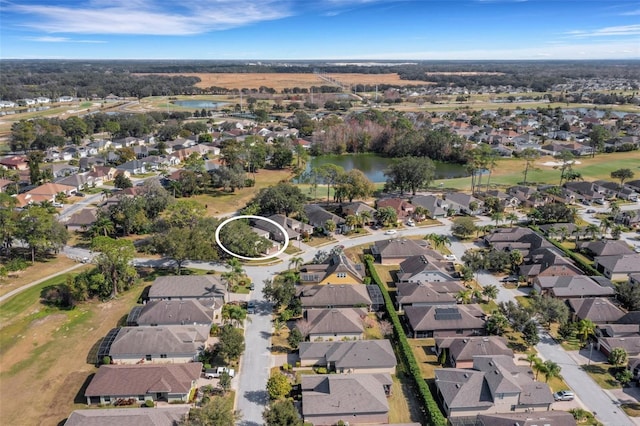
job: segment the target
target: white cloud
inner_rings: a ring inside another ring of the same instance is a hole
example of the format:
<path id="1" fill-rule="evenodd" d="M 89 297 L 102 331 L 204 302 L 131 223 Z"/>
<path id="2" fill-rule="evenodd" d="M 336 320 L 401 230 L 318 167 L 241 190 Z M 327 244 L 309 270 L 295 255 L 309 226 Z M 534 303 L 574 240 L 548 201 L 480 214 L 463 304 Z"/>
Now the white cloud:
<path id="1" fill-rule="evenodd" d="M 258 3 L 251 0 L 198 0 L 191 2 L 171 2 L 172 8 L 162 7 L 168 3 L 159 1 L 141 0 L 95 0 L 85 5 L 76 7 L 45 5 L 8 5 L 5 9 L 28 15 L 25 25 L 49 33 L 117 34 L 160 35 L 191 35 L 243 26 L 258 22 L 283 18 L 292 14 L 288 7 L 288 2 L 273 0 L 265 0 Z"/>
<path id="2" fill-rule="evenodd" d="M 100 40 L 79 40 L 71 39 L 67 37 L 42 36 L 40 37 L 27 37 L 23 39 L 36 42 L 53 43 L 98 43 L 98 44 L 102 43 L 106 43 L 106 41 Z"/>
<path id="3" fill-rule="evenodd" d="M 615 26 L 586 31 L 587 30 L 574 30 L 566 32 L 565 34 L 576 38 L 599 37 L 621 36 L 625 36 L 640 35 L 640 24 L 636 25 Z"/>
<path id="4" fill-rule="evenodd" d="M 629 11 L 620 13 L 620 16 L 636 16 L 640 15 L 640 9 L 636 9 L 636 10 Z"/>

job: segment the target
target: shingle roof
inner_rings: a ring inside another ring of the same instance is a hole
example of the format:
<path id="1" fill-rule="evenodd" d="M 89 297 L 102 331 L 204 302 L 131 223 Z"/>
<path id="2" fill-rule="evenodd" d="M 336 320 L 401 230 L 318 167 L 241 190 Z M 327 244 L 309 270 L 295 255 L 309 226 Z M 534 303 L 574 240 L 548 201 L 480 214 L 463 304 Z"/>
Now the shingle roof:
<path id="1" fill-rule="evenodd" d="M 90 397 L 95 396 L 126 395 L 143 395 L 149 392 L 168 392 L 176 394 L 185 394 L 189 392 L 193 381 L 198 379 L 202 370 L 202 363 L 195 362 L 184 364 L 157 364 L 135 365 L 102 365 L 85 391 L 85 396 Z"/>
<path id="2" fill-rule="evenodd" d="M 65 223 L 66 225 L 77 226 L 89 226 L 93 224 L 97 219 L 97 215 L 98 211 L 94 208 L 85 208 L 73 214 Z"/>
<path id="3" fill-rule="evenodd" d="M 396 299 L 398 303 L 403 305 L 416 303 L 449 304 L 455 304 L 457 303 L 455 295 L 452 293 L 456 293 L 465 287 L 461 285 L 457 285 L 461 288 L 454 292 L 447 292 L 439 291 L 445 286 L 438 286 L 442 283 L 402 282 L 401 282 L 396 284 L 397 292 Z"/>
<path id="4" fill-rule="evenodd" d="M 640 272 L 640 254 L 634 253 L 632 254 L 605 256 L 597 256 L 595 259 L 597 263 L 613 273 L 631 273 Z"/>
<path id="5" fill-rule="evenodd" d="M 373 254 L 378 254 L 383 258 L 391 259 L 396 258 L 400 259 L 412 256 L 422 255 L 430 252 L 427 241 L 404 239 L 388 239 L 386 240 L 375 241 L 372 247 Z"/>
<path id="6" fill-rule="evenodd" d="M 346 333 L 361 333 L 365 330 L 362 321 L 362 317 L 366 315 L 366 310 L 357 308 L 340 308 L 338 309 L 312 309 L 306 311 L 307 319 L 310 325 L 310 334 L 323 334 Z"/>
<path id="7" fill-rule="evenodd" d="M 472 361 L 474 356 L 483 355 L 504 355 L 513 356 L 513 351 L 507 346 L 507 342 L 505 338 L 498 336 L 486 336 L 483 337 L 454 338 L 449 347 L 449 352 L 451 356 L 456 362 L 467 361 Z"/>
<path id="8" fill-rule="evenodd" d="M 388 413 L 389 407 L 383 385 L 390 385 L 392 382 L 389 374 L 351 374 L 347 375 L 302 375 L 302 416 L 343 415 L 347 418 L 362 413 Z"/>
<path id="9" fill-rule="evenodd" d="M 189 413 L 190 407 L 186 405 L 171 407 L 158 407 L 153 409 L 145 408 L 126 408 L 94 409 L 74 410 L 64 424 L 64 426 L 174 426 L 184 418 Z"/>
<path id="10" fill-rule="evenodd" d="M 450 408 L 466 408 L 487 409 L 493 405 L 493 402 L 489 388 L 484 379 L 484 373 L 477 371 L 465 369 L 446 368 L 446 369 L 435 369 L 435 382 L 446 405 Z"/>
<path id="11" fill-rule="evenodd" d="M 588 250 L 596 256 L 612 256 L 617 255 L 632 254 L 633 250 L 628 246 L 626 242 L 618 240 L 598 240 L 596 241 L 586 241 L 578 244 L 578 248 Z"/>
<path id="12" fill-rule="evenodd" d="M 203 306 L 200 302 L 193 300 L 170 301 L 166 300 L 149 301 L 142 309 L 137 319 L 137 324 L 142 325 L 201 324 L 211 324 L 213 319 L 213 309 Z"/>
<path id="13" fill-rule="evenodd" d="M 581 299 L 569 299 L 569 303 L 576 316 L 581 319 L 588 319 L 596 323 L 614 322 L 623 317 L 625 313 L 608 299 L 602 298 L 585 298 Z"/>
<path id="14" fill-rule="evenodd" d="M 537 280 L 542 289 L 550 289 L 556 297 L 604 296 L 613 296 L 615 293 L 615 289 L 610 281 L 603 277 L 590 277 L 582 275 L 576 275 L 574 276 L 559 276 L 537 277 Z"/>
<path id="15" fill-rule="evenodd" d="M 344 306 L 371 305 L 372 301 L 365 285 L 356 284 L 354 285 L 326 285 L 304 286 L 299 293 L 301 303 L 303 308 L 316 307 Z"/>
<path id="16" fill-rule="evenodd" d="M 310 282 L 321 282 L 329 275 L 335 273 L 344 272 L 349 274 L 355 279 L 357 283 L 362 283 L 363 277 L 363 265 L 354 263 L 343 253 L 331 255 L 325 262 L 326 263 L 305 265 L 302 267 L 302 271 L 306 272 L 302 278 L 303 281 Z"/>
<path id="17" fill-rule="evenodd" d="M 397 366 L 397 361 L 392 348 L 390 341 L 386 340 L 365 340 L 342 342 L 301 342 L 299 348 L 299 355 L 301 359 L 310 359 L 325 358 L 327 361 L 335 364 L 336 368 L 391 368 Z"/>
<path id="18" fill-rule="evenodd" d="M 211 298 L 225 298 L 227 293 L 225 285 L 217 277 L 210 275 L 186 275 L 184 276 L 162 276 L 155 279 L 149 291 L 149 298 L 154 299 L 177 298 L 183 297 L 186 298 L 200 298 L 204 299 Z"/>
<path id="19" fill-rule="evenodd" d="M 111 345 L 109 355 L 116 357 L 121 356 L 132 356 L 150 354 L 197 354 L 207 340 L 210 328 L 206 325 L 198 326 L 179 326 L 137 327 L 125 327 L 121 328 Z"/>
<path id="20" fill-rule="evenodd" d="M 453 306 L 407 306 L 405 309 L 405 315 L 414 331 L 442 330 L 461 329 L 480 329 L 484 327 L 485 321 L 477 316 L 482 312 L 477 306 L 471 305 L 457 305 Z"/>
<path id="21" fill-rule="evenodd" d="M 538 412 L 534 411 L 525 413 L 506 413 L 478 414 L 479 425 L 486 426 L 512 426 L 516 425 L 525 426 L 576 426 L 577 423 L 572 414 L 565 411 L 546 411 Z"/>
<path id="22" fill-rule="evenodd" d="M 633 356 L 640 354 L 640 336 L 633 336 L 629 337 L 608 337 L 600 339 L 611 349 L 619 347 L 625 349 L 628 355 Z"/>

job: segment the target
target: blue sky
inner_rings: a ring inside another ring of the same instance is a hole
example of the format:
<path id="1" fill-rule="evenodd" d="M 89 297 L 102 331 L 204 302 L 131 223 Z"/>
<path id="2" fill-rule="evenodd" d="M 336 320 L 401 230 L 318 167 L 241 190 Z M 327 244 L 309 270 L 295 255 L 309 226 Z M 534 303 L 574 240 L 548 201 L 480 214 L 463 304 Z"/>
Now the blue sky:
<path id="1" fill-rule="evenodd" d="M 465 59 L 640 59 L 640 2 L 621 0 L 263 0 L 0 0 L 0 58 L 89 59 L 244 59 L 267 60 L 326 59 L 391 60 L 414 59 L 424 60 Z"/>

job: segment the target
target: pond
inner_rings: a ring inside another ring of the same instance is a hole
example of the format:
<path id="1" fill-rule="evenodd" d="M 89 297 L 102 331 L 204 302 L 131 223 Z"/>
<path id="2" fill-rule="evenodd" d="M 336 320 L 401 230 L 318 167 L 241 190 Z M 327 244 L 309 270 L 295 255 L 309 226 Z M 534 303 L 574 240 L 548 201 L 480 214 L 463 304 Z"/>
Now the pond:
<path id="1" fill-rule="evenodd" d="M 306 171 L 314 167 L 318 167 L 328 163 L 337 165 L 343 167 L 346 172 L 355 168 L 361 171 L 374 183 L 382 183 L 386 182 L 384 171 L 395 159 L 372 154 L 346 154 L 344 155 L 326 155 L 312 158 L 307 164 Z M 463 165 L 438 162 L 434 162 L 436 166 L 435 179 L 441 179 L 454 178 L 468 176 Z"/>
<path id="2" fill-rule="evenodd" d="M 183 107 L 188 108 L 199 108 L 197 109 L 206 108 L 218 108 L 222 106 L 229 104 L 225 102 L 220 102 L 201 100 L 179 100 L 177 101 L 172 101 L 173 104 Z"/>

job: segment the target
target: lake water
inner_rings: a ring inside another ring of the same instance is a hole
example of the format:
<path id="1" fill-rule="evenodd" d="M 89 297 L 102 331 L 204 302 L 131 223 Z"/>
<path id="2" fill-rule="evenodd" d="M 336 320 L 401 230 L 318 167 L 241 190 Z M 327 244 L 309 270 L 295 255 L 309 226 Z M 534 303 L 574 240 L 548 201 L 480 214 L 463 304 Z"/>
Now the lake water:
<path id="1" fill-rule="evenodd" d="M 326 155 L 312 158 L 307 164 L 307 171 L 314 167 L 329 163 L 343 167 L 346 172 L 355 168 L 361 171 L 374 183 L 382 183 L 387 181 L 383 171 L 395 160 L 392 158 L 384 157 L 373 154 L 348 154 L 344 155 Z M 454 178 L 468 176 L 463 165 L 435 162 L 436 168 L 435 179 L 439 179 Z"/>
<path id="2" fill-rule="evenodd" d="M 224 102 L 220 102 L 201 100 L 186 100 L 182 101 L 178 100 L 179 101 L 172 101 L 173 104 L 183 107 L 190 108 L 199 108 L 197 109 L 206 108 L 217 108 L 225 105 L 229 103 Z"/>

